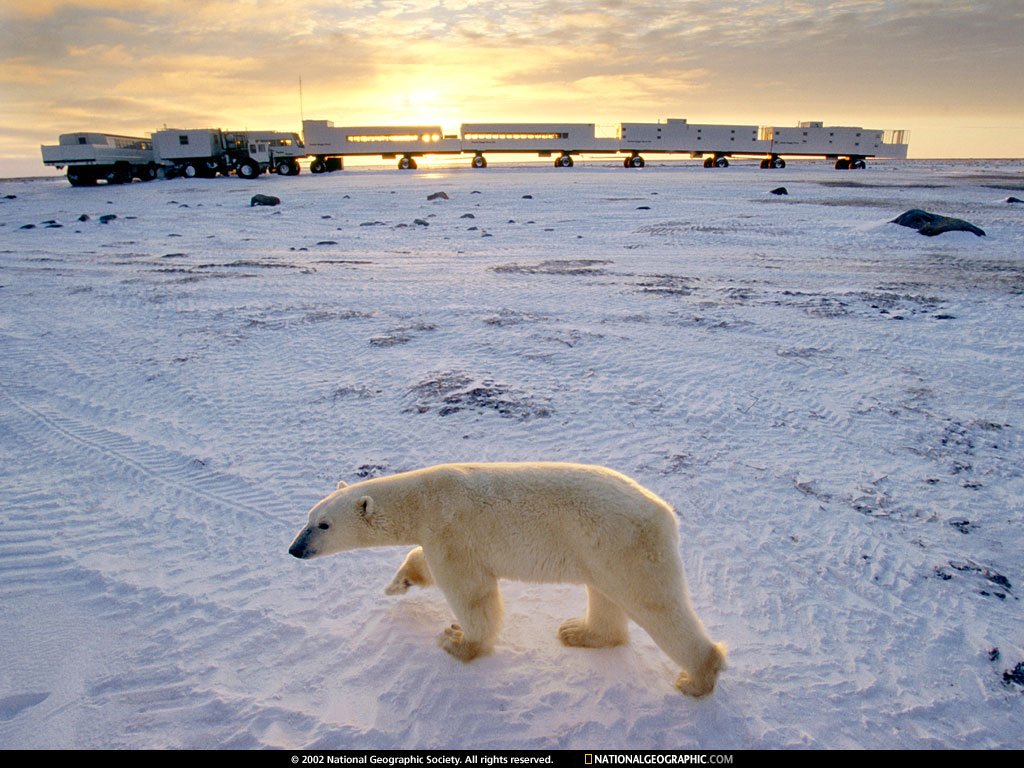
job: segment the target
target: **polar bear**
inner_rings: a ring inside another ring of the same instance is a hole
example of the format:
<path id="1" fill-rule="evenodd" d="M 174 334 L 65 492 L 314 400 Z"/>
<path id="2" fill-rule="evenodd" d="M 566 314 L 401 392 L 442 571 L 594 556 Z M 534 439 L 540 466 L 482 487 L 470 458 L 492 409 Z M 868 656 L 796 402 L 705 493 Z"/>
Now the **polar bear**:
<path id="1" fill-rule="evenodd" d="M 711 693 L 725 661 L 725 645 L 712 642 L 691 604 L 679 552 L 679 528 L 671 506 L 631 479 L 605 467 L 560 463 L 445 464 L 339 487 L 310 510 L 307 523 L 290 546 L 289 554 L 304 560 L 357 548 L 396 545 L 415 545 L 387 591 L 393 594 L 406 591 L 411 584 L 437 583 L 458 620 L 439 636 L 439 645 L 452 656 L 467 662 L 492 650 L 504 614 L 498 579 L 586 584 L 588 599 L 585 615 L 565 621 L 557 633 L 565 645 L 596 648 L 620 645 L 628 642 L 628 619 L 634 620 L 681 669 L 675 684 L 684 693 L 698 697 Z"/>

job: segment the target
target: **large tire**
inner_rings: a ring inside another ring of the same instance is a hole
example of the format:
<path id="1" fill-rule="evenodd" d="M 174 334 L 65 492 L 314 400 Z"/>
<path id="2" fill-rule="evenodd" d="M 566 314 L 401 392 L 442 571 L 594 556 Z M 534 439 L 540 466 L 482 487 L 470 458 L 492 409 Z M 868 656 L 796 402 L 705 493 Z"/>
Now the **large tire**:
<path id="1" fill-rule="evenodd" d="M 137 176 L 139 180 L 144 182 L 151 181 L 157 178 L 157 170 L 155 165 L 151 164 L 146 166 L 142 166 L 137 169 Z"/>
<path id="2" fill-rule="evenodd" d="M 67 178 L 70 184 L 75 187 L 95 186 L 97 182 L 96 174 L 90 169 L 79 167 L 69 166 L 67 172 Z"/>
<path id="3" fill-rule="evenodd" d="M 785 159 L 778 157 L 772 159 L 771 163 L 771 167 L 777 169 L 784 169 L 786 166 Z"/>
<path id="4" fill-rule="evenodd" d="M 848 170 L 850 167 L 850 161 L 844 158 L 840 158 L 836 160 L 835 167 L 836 170 Z"/>
<path id="5" fill-rule="evenodd" d="M 703 168 L 710 168 L 714 167 L 714 157 L 705 157 L 703 163 Z"/>
<path id="6" fill-rule="evenodd" d="M 566 168 L 573 167 L 574 162 L 571 156 L 572 155 L 564 154 L 557 158 L 554 164 L 558 167 Z"/>
<path id="7" fill-rule="evenodd" d="M 487 162 L 482 154 L 478 154 L 474 156 L 471 162 L 471 167 L 475 169 L 481 169 L 487 167 Z"/>
<path id="8" fill-rule="evenodd" d="M 645 160 L 639 155 L 635 155 L 629 158 L 629 167 L 634 168 L 641 168 L 645 167 Z"/>
<path id="9" fill-rule="evenodd" d="M 182 168 L 181 175 L 187 178 L 192 179 L 200 176 L 200 167 L 192 162 L 188 162 Z"/>
<path id="10" fill-rule="evenodd" d="M 293 168 L 292 161 L 288 160 L 278 160 L 274 167 L 276 173 L 280 176 L 288 176 L 293 175 Z"/>
<path id="11" fill-rule="evenodd" d="M 256 179 L 260 174 L 260 166 L 256 161 L 250 158 L 246 157 L 237 164 L 236 171 L 239 177 L 246 179 Z"/>
<path id="12" fill-rule="evenodd" d="M 118 185 L 131 183 L 132 179 L 132 172 L 130 166 L 118 164 L 109 170 L 105 176 L 106 180 L 109 185 Z"/>
<path id="13" fill-rule="evenodd" d="M 309 167 L 311 173 L 316 174 L 320 174 L 326 172 L 326 164 L 324 160 L 320 158 L 314 158 L 311 162 Z"/>
<path id="14" fill-rule="evenodd" d="M 866 169 L 866 163 L 864 159 L 858 159 L 850 161 L 850 169 L 858 170 L 862 170 Z"/>
<path id="15" fill-rule="evenodd" d="M 715 167 L 722 168 L 729 167 L 729 160 L 725 157 L 719 157 L 714 159 L 714 163 Z"/>
<path id="16" fill-rule="evenodd" d="M 415 170 L 417 167 L 417 163 L 413 157 L 407 155 L 400 158 L 397 165 L 399 170 Z"/>
<path id="17" fill-rule="evenodd" d="M 623 163 L 622 163 L 624 168 L 630 168 L 630 157 L 627 157 L 623 159 Z"/>

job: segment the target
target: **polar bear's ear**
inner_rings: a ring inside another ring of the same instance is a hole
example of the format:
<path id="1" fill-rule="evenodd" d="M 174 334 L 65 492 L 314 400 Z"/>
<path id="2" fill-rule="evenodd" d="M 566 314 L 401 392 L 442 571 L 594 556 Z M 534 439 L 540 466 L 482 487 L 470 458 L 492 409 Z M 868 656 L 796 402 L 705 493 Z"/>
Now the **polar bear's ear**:
<path id="1" fill-rule="evenodd" d="M 339 480 L 336 487 L 336 490 L 340 490 L 348 486 L 348 484 L 343 480 Z"/>
<path id="2" fill-rule="evenodd" d="M 356 507 L 357 514 L 367 522 L 373 522 L 374 502 L 370 496 L 363 496 L 358 501 Z"/>

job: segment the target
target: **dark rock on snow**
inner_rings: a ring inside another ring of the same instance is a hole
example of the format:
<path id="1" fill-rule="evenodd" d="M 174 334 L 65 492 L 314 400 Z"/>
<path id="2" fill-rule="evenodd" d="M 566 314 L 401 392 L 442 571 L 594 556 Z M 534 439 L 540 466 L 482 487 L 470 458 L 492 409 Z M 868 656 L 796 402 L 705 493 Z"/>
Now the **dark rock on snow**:
<path id="1" fill-rule="evenodd" d="M 257 206 L 275 206 L 279 205 L 281 201 L 278 197 L 260 194 L 252 195 L 250 202 L 250 207 Z"/>
<path id="2" fill-rule="evenodd" d="M 34 224 L 28 224 L 20 226 L 20 229 L 26 229 L 24 230 L 33 229 L 37 226 Z"/>
<path id="3" fill-rule="evenodd" d="M 440 192 L 433 193 L 427 196 L 427 201 L 442 200 L 448 200 L 449 196 L 443 191 L 438 191 Z"/>
<path id="4" fill-rule="evenodd" d="M 1022 200 L 1016 197 L 1011 196 L 1011 197 L 1006 198 L 1005 202 L 1010 203 L 1024 203 L 1024 200 Z"/>
<path id="5" fill-rule="evenodd" d="M 428 222 L 423 219 L 416 218 L 413 223 L 416 225 L 423 226 L 429 226 L 429 222 Z"/>
<path id="6" fill-rule="evenodd" d="M 777 195 L 788 195 L 788 190 L 784 187 L 779 187 L 774 189 L 770 190 L 770 194 Z"/>
<path id="7" fill-rule="evenodd" d="M 79 216 L 77 220 L 80 222 L 85 222 L 90 220 L 90 216 L 87 214 L 83 214 Z"/>
<path id="8" fill-rule="evenodd" d="M 116 219 L 118 217 L 114 214 L 108 214 L 102 215 L 99 218 L 100 223 L 105 224 L 109 223 L 111 221 Z"/>
<path id="9" fill-rule="evenodd" d="M 978 236 L 985 236 L 985 232 L 979 228 L 962 219 L 953 218 L 931 213 L 918 209 L 910 209 L 890 222 L 914 229 L 925 236 L 933 236 L 952 231 L 963 231 L 970 232 Z"/>

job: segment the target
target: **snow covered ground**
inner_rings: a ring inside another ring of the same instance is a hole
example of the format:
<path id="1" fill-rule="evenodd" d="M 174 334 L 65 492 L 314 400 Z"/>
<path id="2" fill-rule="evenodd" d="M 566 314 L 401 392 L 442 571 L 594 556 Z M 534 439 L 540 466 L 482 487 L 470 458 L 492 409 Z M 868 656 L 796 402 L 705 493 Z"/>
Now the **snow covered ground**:
<path id="1" fill-rule="evenodd" d="M 746 162 L 713 171 L 691 164 L 627 171 L 611 164 L 422 171 L 362 170 L 317 177 L 186 180 L 78 190 L 54 179 L 0 182 L 0 747 L 555 747 L 593 749 L 615 747 L 1024 747 L 1022 683 L 1006 679 L 1024 659 L 1024 206 L 1004 202 L 1024 188 L 1021 162 L 916 162 L 839 173 L 821 161 L 765 172 Z M 585 606 L 580 586 L 505 583 L 506 623 L 494 655 L 464 666 L 434 645 L 450 613 L 436 588 L 389 599 L 382 594 L 405 550 L 367 550 L 304 563 L 286 553 L 309 508 L 336 484 L 445 461 L 560 460 L 608 465 L 634 477 L 678 508 L 692 600 L 714 639 L 728 642 L 731 662 L 712 698 L 696 701 L 675 692 L 675 667 L 636 626 L 629 646 L 606 651 L 562 648 L 554 631 Z M 968 219 L 988 232 L 927 237 L 886 222 L 911 206 Z M 248 207 L 256 191 L 281 197 L 279 208 Z"/>

